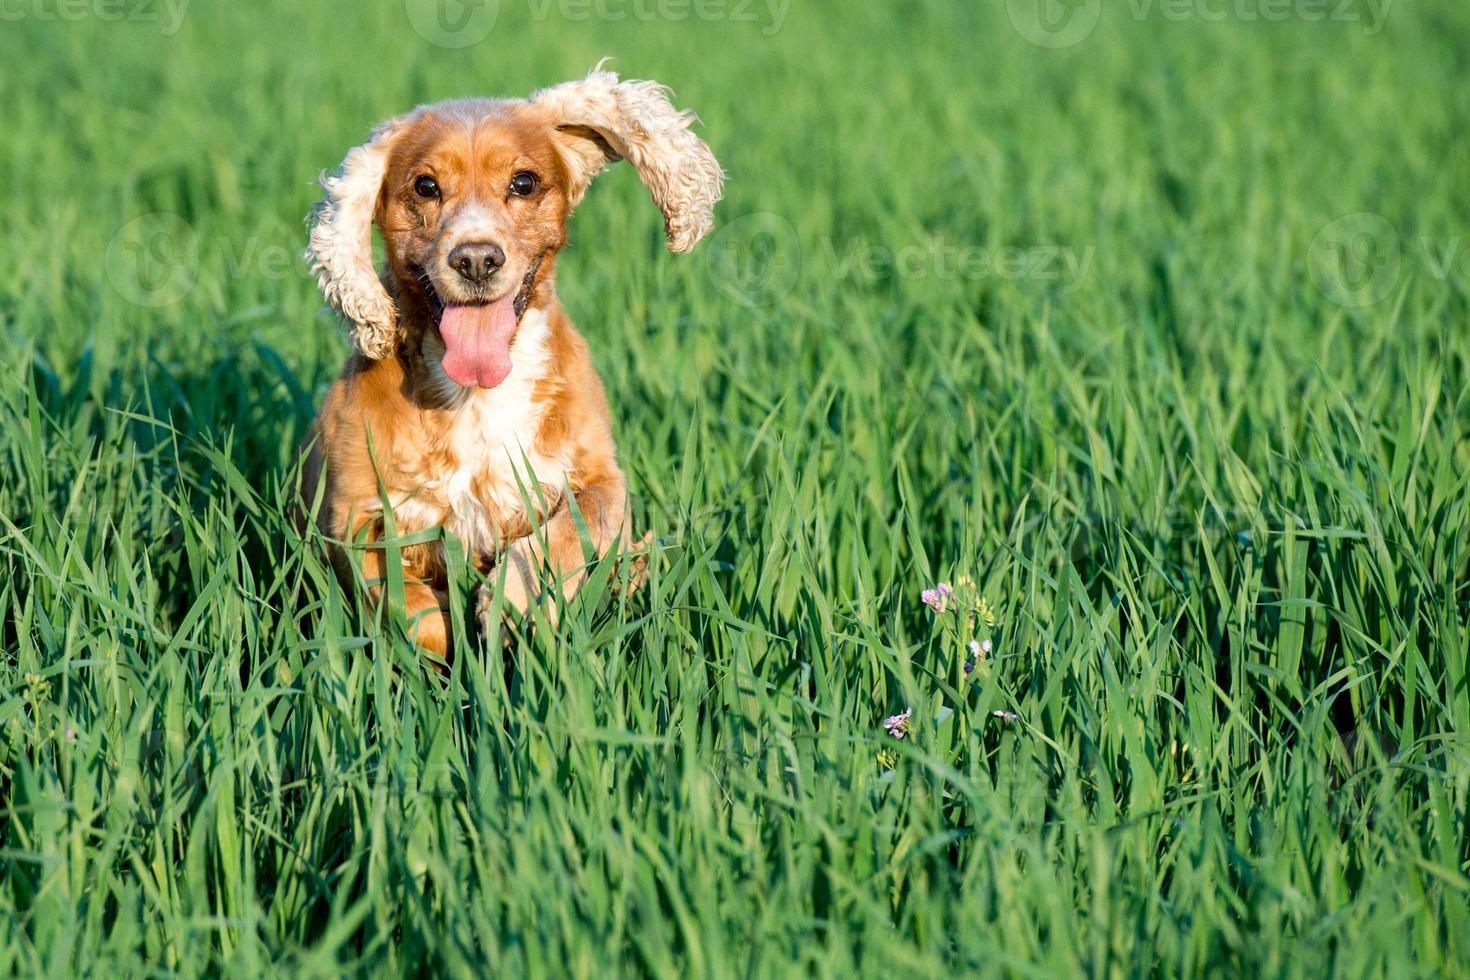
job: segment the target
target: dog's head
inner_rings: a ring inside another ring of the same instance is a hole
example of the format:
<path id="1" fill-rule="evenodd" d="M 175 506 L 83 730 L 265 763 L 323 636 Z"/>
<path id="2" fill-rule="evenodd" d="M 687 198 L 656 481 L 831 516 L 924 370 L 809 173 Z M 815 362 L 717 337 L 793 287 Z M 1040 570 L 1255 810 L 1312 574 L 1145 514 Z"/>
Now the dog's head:
<path id="1" fill-rule="evenodd" d="M 459 385 L 493 387 L 510 371 L 509 348 L 521 316 L 534 297 L 547 262 L 566 242 L 566 220 L 593 178 L 609 163 L 625 158 L 634 166 L 663 214 L 669 250 L 688 251 L 710 230 L 724 175 L 710 151 L 690 130 L 692 114 L 675 110 L 662 87 L 650 81 L 619 81 L 614 73 L 596 70 L 585 79 L 542 90 L 525 101 L 463 100 L 425 106 L 380 125 L 367 143 L 348 152 L 338 175 L 322 178 L 325 196 L 315 211 L 308 255 L 325 297 L 345 317 L 355 347 L 373 360 L 392 354 L 401 322 L 431 321 L 444 341 L 444 372 Z M 372 223 L 378 224 L 385 246 L 392 297 L 372 265 Z"/>

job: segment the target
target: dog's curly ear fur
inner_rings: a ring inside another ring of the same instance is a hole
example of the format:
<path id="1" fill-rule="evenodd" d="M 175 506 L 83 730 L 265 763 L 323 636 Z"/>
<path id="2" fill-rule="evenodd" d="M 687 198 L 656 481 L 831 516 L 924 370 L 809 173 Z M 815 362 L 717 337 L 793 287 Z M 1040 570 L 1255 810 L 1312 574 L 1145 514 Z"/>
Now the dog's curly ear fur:
<path id="1" fill-rule="evenodd" d="M 535 93 L 529 101 L 546 112 L 572 174 L 571 203 L 575 206 L 590 182 L 608 164 L 625 158 L 633 165 L 663 215 L 668 247 L 672 252 L 688 252 L 712 227 L 714 206 L 721 196 L 724 173 L 711 151 L 689 128 L 696 119 L 692 112 L 678 110 L 669 102 L 669 89 L 652 81 L 622 81 L 612 72 L 595 69 L 584 79 L 561 84 Z"/>
<path id="2" fill-rule="evenodd" d="M 395 345 L 397 312 L 373 265 L 371 230 L 392 141 L 409 117 L 404 115 L 375 127 L 369 141 L 349 151 L 336 175 L 324 173 L 319 180 L 325 193 L 309 218 L 310 236 L 306 256 L 325 298 L 345 318 L 350 339 L 357 350 L 370 359 L 379 360 L 391 354 Z"/>

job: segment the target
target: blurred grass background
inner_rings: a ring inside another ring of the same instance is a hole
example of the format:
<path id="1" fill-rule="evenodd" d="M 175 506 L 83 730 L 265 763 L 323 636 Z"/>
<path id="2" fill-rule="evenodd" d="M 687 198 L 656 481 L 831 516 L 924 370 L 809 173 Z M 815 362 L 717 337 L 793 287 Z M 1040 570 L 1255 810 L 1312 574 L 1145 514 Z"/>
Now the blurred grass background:
<path id="1" fill-rule="evenodd" d="M 1291 5 L 1279 21 L 1219 7 L 1105 3 L 703 6 L 502 0 L 487 5 L 151 3 L 67 8 L 24 0 L 0 23 L 0 173 L 7 188 L 0 313 L 0 972 L 59 975 L 489 972 L 513 975 L 1465 975 L 1470 949 L 1467 333 L 1470 10 L 1450 3 Z M 396 630 L 345 601 L 285 513 L 296 447 L 346 349 L 299 258 L 316 179 L 382 119 L 423 101 L 468 94 L 518 95 L 581 74 L 606 54 L 621 73 L 671 84 L 731 175 L 716 237 L 691 257 L 665 254 L 657 215 L 628 167 L 604 175 L 576 214 L 558 281 L 605 379 L 640 518 L 665 542 L 648 588 L 628 601 L 591 592 L 561 628 L 491 652 L 467 643 L 448 678 L 425 673 Z M 966 677 L 963 647 L 917 599 L 920 588 L 973 575 L 999 616 L 991 662 Z M 909 705 L 913 736 L 892 740 L 880 722 Z M 1037 36 L 1037 9 L 1075 33 Z"/>

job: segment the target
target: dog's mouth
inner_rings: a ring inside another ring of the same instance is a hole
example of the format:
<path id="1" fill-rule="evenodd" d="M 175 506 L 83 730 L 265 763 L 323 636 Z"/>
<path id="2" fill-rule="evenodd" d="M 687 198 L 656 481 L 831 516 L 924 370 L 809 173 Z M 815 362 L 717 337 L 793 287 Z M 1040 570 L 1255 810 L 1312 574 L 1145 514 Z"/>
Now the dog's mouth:
<path id="1" fill-rule="evenodd" d="M 445 302 L 427 275 L 421 277 L 445 347 L 442 363 L 445 373 L 452 381 L 463 387 L 495 388 L 508 377 L 512 368 L 510 349 L 520 320 L 529 306 L 543 256 L 536 257 L 529 266 L 518 288 L 495 300 L 477 300 L 469 302 Z"/>

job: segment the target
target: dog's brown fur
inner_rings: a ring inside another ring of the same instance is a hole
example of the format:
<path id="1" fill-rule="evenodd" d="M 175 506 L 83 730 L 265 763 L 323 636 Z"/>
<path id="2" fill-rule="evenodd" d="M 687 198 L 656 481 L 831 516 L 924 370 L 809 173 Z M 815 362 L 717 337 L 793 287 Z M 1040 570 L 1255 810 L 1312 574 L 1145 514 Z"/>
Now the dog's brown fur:
<path id="1" fill-rule="evenodd" d="M 330 391 L 312 432 L 302 491 L 316 515 L 344 584 L 363 578 L 375 603 L 381 599 L 391 553 L 403 561 L 406 606 L 419 646 L 443 656 L 451 645 L 445 558 L 439 542 L 415 543 L 393 552 L 384 546 L 386 497 L 397 537 L 440 525 L 461 539 L 477 568 L 494 582 L 504 578 L 504 606 L 522 613 L 537 599 L 544 576 L 555 576 L 568 599 L 584 581 L 589 560 L 625 544 L 628 529 L 625 481 L 617 462 L 606 398 L 585 346 L 555 295 L 556 254 L 566 243 L 566 220 L 591 180 L 608 162 L 625 157 L 634 163 L 664 214 L 671 250 L 686 251 L 708 230 L 723 174 L 706 147 L 689 132 L 690 116 L 674 111 L 661 87 L 595 72 L 584 80 L 548 89 L 525 101 L 458 101 L 427 106 L 381 126 L 371 142 L 349 153 L 340 176 L 324 179 L 327 195 L 317 214 L 309 253 L 328 299 L 345 315 L 357 350 Z M 497 301 L 518 288 L 527 300 L 510 346 L 511 374 L 495 388 L 463 388 L 449 379 L 441 363 L 446 347 L 439 330 L 440 305 Z M 454 246 L 473 240 L 501 245 L 506 261 L 486 284 L 455 276 L 446 259 Z M 388 262 L 380 278 L 372 273 L 369 237 L 372 222 L 381 230 Z M 513 174 L 534 173 L 538 189 L 527 196 L 508 192 Z M 414 189 L 425 174 L 438 183 L 439 196 L 428 200 Z M 583 520 L 592 552 L 586 555 L 572 504 Z M 489 609 L 491 592 L 482 587 L 480 610 Z"/>

